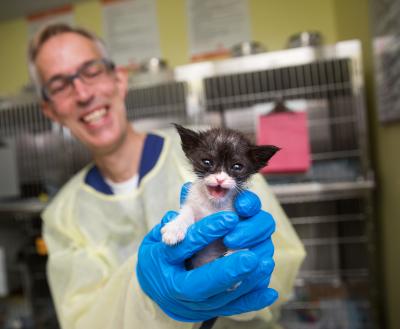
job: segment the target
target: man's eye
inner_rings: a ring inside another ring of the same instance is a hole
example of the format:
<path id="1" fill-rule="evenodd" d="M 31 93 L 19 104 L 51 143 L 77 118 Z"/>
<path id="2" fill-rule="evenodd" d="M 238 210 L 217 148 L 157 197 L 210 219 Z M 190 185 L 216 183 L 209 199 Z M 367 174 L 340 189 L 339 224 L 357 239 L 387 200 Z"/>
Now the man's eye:
<path id="1" fill-rule="evenodd" d="M 92 78 L 97 76 L 101 74 L 106 71 L 105 70 L 104 65 L 103 65 L 99 63 L 95 63 L 86 67 L 85 68 L 81 73 L 83 74 L 85 78 Z"/>
<path id="2" fill-rule="evenodd" d="M 53 80 L 47 87 L 51 94 L 54 94 L 62 91 L 67 87 L 68 83 L 67 79 L 66 79 L 58 78 L 60 79 Z"/>
<path id="3" fill-rule="evenodd" d="M 238 163 L 236 165 L 235 163 L 232 167 L 231 166 L 232 170 L 237 171 L 241 171 L 243 169 L 243 165 Z"/>
<path id="4" fill-rule="evenodd" d="M 213 163 L 211 160 L 207 159 L 203 159 L 202 162 L 206 167 L 212 167 Z"/>

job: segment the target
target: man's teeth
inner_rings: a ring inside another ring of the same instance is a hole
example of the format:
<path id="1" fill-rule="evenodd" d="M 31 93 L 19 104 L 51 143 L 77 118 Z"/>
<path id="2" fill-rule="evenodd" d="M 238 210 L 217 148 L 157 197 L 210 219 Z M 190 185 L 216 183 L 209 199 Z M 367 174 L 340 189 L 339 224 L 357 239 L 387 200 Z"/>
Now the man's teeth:
<path id="1" fill-rule="evenodd" d="M 101 119 L 106 113 L 106 109 L 104 108 L 94 111 L 83 117 L 83 121 L 87 123 L 92 123 L 97 121 Z"/>

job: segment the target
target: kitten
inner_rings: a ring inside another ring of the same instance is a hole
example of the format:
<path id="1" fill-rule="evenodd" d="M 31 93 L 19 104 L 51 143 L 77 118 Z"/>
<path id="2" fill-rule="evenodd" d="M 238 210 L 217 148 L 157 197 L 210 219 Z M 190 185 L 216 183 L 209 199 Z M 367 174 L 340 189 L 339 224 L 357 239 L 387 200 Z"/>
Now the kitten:
<path id="1" fill-rule="evenodd" d="M 280 149 L 272 145 L 257 146 L 250 143 L 241 133 L 229 129 L 215 128 L 205 131 L 196 132 L 176 124 L 174 124 L 180 136 L 183 151 L 191 163 L 198 180 L 192 183 L 185 203 L 182 207 L 178 216 L 172 221 L 166 224 L 161 230 L 163 242 L 169 245 L 174 245 L 183 240 L 190 225 L 204 217 L 216 212 L 225 210 L 234 211 L 233 201 L 237 193 L 245 188 L 246 183 L 252 174 L 256 173 L 267 164 L 269 159 Z M 226 253 L 227 249 L 220 238 L 192 257 L 190 267 L 194 268 L 211 261 Z"/>

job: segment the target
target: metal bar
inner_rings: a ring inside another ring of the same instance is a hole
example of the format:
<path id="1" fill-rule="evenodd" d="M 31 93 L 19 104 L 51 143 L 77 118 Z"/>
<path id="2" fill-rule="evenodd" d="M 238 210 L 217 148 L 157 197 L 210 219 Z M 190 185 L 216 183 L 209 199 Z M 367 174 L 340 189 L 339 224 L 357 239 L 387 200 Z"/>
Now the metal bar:
<path id="1" fill-rule="evenodd" d="M 367 217 L 366 216 L 365 214 L 337 214 L 339 215 L 321 216 L 299 217 L 291 217 L 290 220 L 294 225 L 303 225 L 316 224 L 335 223 L 346 222 L 361 221 L 365 221 Z"/>
<path id="2" fill-rule="evenodd" d="M 361 278 L 370 276 L 368 268 L 361 268 L 359 269 L 346 269 L 324 270 L 301 270 L 298 279 L 302 281 L 308 281 L 308 282 L 317 280 L 320 281 L 326 281 L 334 279 L 338 279 L 342 277 L 348 277 Z"/>
<path id="3" fill-rule="evenodd" d="M 369 241 L 367 237 L 368 236 L 355 236 L 353 237 L 345 237 L 323 238 L 312 238 L 302 239 L 303 244 L 306 246 L 323 246 L 332 245 L 347 244 L 351 244 L 366 243 Z"/>

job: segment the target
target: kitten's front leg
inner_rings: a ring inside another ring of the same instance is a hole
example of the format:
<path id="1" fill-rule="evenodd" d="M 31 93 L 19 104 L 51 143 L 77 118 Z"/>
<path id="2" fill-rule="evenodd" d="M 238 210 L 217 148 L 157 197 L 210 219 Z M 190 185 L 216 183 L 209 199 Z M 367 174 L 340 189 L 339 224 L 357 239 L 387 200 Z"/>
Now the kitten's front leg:
<path id="1" fill-rule="evenodd" d="M 195 222 L 194 217 L 193 210 L 190 206 L 186 204 L 181 209 L 179 215 L 175 219 L 163 226 L 161 230 L 162 236 L 162 241 L 169 245 L 174 245 L 178 243 L 183 240 L 190 225 L 191 225 Z"/>

